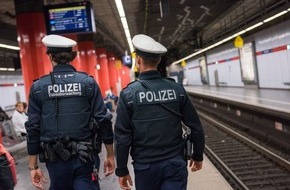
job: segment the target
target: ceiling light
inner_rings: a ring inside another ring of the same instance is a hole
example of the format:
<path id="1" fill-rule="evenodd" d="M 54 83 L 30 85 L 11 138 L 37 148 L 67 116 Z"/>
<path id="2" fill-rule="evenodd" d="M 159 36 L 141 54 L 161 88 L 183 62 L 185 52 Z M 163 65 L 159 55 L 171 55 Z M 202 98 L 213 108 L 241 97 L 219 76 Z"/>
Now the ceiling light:
<path id="1" fill-rule="evenodd" d="M 222 40 L 222 42 L 226 42 L 234 38 L 233 36 L 230 36 Z"/>
<path id="2" fill-rule="evenodd" d="M 20 50 L 20 48 L 16 46 L 6 45 L 8 44 L 1 44 L 0 42 L 0 48 L 3 48 L 15 50 Z"/>
<path id="3" fill-rule="evenodd" d="M 13 68 L 6 68 L 0 67 L 0 71 L 15 71 L 15 69 Z"/>
<path id="4" fill-rule="evenodd" d="M 129 29 L 125 29 L 124 31 L 126 36 L 126 38 L 130 38 L 131 39 L 130 33 Z"/>
<path id="5" fill-rule="evenodd" d="M 246 31 L 247 30 L 243 30 L 237 33 L 232 35 L 233 38 L 245 33 Z"/>
<path id="6" fill-rule="evenodd" d="M 132 44 L 131 37 L 128 25 L 125 14 L 122 2 L 122 0 L 115 0 L 115 3 L 117 7 L 118 11 L 122 24 L 127 40 L 131 53 L 132 52 L 134 51 L 133 45 Z"/>
<path id="7" fill-rule="evenodd" d="M 122 0 L 115 0 L 115 3 L 117 7 L 119 14 L 120 17 L 125 17 L 125 14 L 122 2 Z"/>
<path id="8" fill-rule="evenodd" d="M 249 31 L 253 29 L 258 27 L 259 26 L 263 24 L 263 22 L 260 22 L 256 24 L 247 28 L 246 30 L 245 28 L 245 31 Z"/>
<path id="9" fill-rule="evenodd" d="M 121 17 L 121 21 L 124 29 L 128 29 L 129 28 L 128 25 L 126 18 L 127 17 Z"/>
<path id="10" fill-rule="evenodd" d="M 290 9 L 283 11 L 271 17 L 264 20 L 263 22 L 265 23 L 270 21 L 282 15 L 286 14 L 289 10 Z"/>
<path id="11" fill-rule="evenodd" d="M 163 12 L 162 1 L 159 2 L 160 10 L 160 17 L 163 18 Z"/>

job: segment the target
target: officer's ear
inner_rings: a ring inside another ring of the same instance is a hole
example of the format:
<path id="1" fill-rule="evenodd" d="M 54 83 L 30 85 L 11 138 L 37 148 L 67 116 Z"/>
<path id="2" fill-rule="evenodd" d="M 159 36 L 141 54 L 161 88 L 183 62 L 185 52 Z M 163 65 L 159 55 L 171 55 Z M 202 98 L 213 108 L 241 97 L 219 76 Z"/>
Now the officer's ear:
<path id="1" fill-rule="evenodd" d="M 71 54 L 71 60 L 69 61 L 73 61 L 76 57 L 77 56 L 77 52 L 76 51 L 72 51 Z"/>
<path id="2" fill-rule="evenodd" d="M 52 61 L 52 57 L 51 53 L 47 53 L 47 54 L 49 57 L 50 61 Z"/>
<path id="3" fill-rule="evenodd" d="M 52 54 L 50 53 L 48 53 L 49 58 L 51 63 L 53 67 L 56 65 L 58 64 L 54 61 L 53 60 Z"/>
<path id="4" fill-rule="evenodd" d="M 137 55 L 136 58 L 136 64 L 140 64 L 143 60 L 141 56 Z"/>

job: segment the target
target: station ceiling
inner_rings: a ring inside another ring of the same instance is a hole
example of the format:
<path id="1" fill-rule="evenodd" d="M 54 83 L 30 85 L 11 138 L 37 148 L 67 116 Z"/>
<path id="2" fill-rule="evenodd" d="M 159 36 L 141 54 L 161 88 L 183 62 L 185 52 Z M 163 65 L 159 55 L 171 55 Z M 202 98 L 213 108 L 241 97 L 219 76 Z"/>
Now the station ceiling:
<path id="1" fill-rule="evenodd" d="M 169 51 L 166 55 L 168 64 L 174 61 L 193 53 L 198 50 L 214 43 L 224 38 L 275 14 L 290 7 L 290 0 L 122 0 L 127 20 L 132 37 L 137 34 L 143 33 L 152 37 L 167 47 Z M 94 9 L 97 31 L 94 35 L 94 39 L 96 47 L 105 47 L 107 50 L 112 51 L 119 57 L 130 51 L 114 0 L 90 0 Z M 14 5 L 14 0 L 0 0 L 0 43 L 5 42 L 12 45 L 17 45 L 16 15 Z M 5 50 L 0 47 L 0 67 L 4 67 L 12 63 L 8 62 L 13 60 L 13 56 L 19 52 Z M 79 0 L 44 0 L 44 5 L 55 4 L 60 4 L 74 2 L 79 2 Z M 281 22 L 290 16 L 284 16 L 274 22 Z M 269 28 L 269 24 L 264 26 Z"/>

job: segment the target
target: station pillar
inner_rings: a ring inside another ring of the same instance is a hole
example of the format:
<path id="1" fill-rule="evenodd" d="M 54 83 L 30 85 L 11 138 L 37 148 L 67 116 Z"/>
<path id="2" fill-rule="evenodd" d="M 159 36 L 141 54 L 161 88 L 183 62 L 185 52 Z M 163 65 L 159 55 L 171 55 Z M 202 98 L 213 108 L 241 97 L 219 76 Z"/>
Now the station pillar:
<path id="1" fill-rule="evenodd" d="M 98 81 L 102 94 L 103 97 L 105 97 L 105 92 L 110 89 L 110 77 L 112 76 L 109 76 L 108 61 L 106 51 L 106 49 L 104 48 L 98 48 L 96 49 L 97 59 L 98 57 L 97 62 L 98 63 L 100 68 L 99 67 L 98 74 Z"/>
<path id="2" fill-rule="evenodd" d="M 123 88 L 121 84 L 122 84 L 121 74 L 122 64 L 121 60 L 120 59 L 116 59 L 115 62 L 115 66 L 114 64 L 116 72 L 117 88 L 118 93 L 120 93 L 120 92 L 122 89 Z"/>
<path id="3" fill-rule="evenodd" d="M 130 68 L 125 65 L 122 64 L 121 71 L 120 70 L 121 74 L 120 72 L 121 80 L 121 87 L 124 88 L 131 82 L 131 75 Z"/>
<path id="4" fill-rule="evenodd" d="M 118 89 L 118 85 L 116 84 L 118 84 L 117 71 L 116 64 L 116 60 L 115 56 L 113 52 L 109 52 L 107 53 L 108 61 L 108 70 L 110 78 L 110 87 L 112 87 L 112 89 L 111 89 L 113 93 L 113 94 L 118 95 L 119 93 L 117 89 Z"/>
<path id="5" fill-rule="evenodd" d="M 98 78 L 96 71 L 95 73 L 97 61 L 97 57 L 95 49 L 95 44 L 93 40 L 93 34 L 78 34 L 77 36 L 77 40 L 79 56 L 80 62 L 79 71 L 82 71 L 87 73 L 92 76 L 97 80 Z"/>
<path id="6" fill-rule="evenodd" d="M 20 57 L 21 61 L 22 73 L 24 81 L 26 97 L 28 98 L 29 91 L 34 79 L 36 79 L 50 72 L 52 68 L 51 64 L 47 55 L 46 54 L 46 47 L 42 44 L 41 40 L 46 34 L 46 30 L 43 12 L 43 0 L 14 0 L 15 9 L 16 13 L 16 22 L 18 37 L 18 41 L 20 49 Z"/>

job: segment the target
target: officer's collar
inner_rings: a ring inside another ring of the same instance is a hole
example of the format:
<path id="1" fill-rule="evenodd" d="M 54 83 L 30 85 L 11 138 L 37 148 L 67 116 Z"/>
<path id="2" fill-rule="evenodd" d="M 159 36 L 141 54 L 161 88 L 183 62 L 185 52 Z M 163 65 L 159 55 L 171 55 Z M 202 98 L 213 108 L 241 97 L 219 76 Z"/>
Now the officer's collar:
<path id="1" fill-rule="evenodd" d="M 53 72 L 61 72 L 63 71 L 68 72 L 72 71 L 71 72 L 77 71 L 76 70 L 72 65 L 68 64 L 59 64 L 53 67 Z"/>
<path id="2" fill-rule="evenodd" d="M 139 78 L 140 79 L 142 80 L 143 78 L 143 80 L 156 78 L 160 78 L 161 76 L 161 75 L 158 71 L 154 70 L 150 70 L 152 71 L 147 71 L 140 73 Z"/>

